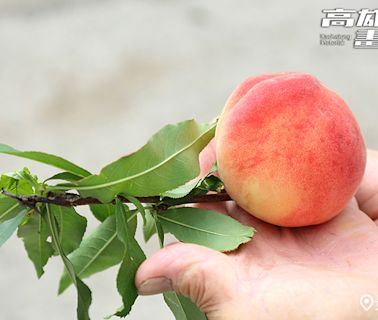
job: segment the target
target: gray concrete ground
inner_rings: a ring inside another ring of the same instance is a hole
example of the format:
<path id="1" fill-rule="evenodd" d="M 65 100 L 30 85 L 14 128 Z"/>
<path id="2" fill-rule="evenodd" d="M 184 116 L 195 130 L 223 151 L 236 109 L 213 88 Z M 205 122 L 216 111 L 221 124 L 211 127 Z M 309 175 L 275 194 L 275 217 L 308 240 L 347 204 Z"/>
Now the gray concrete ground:
<path id="1" fill-rule="evenodd" d="M 61 155 L 95 172 L 111 161 L 141 146 L 150 135 L 165 124 L 193 117 L 205 122 L 219 113 L 226 98 L 236 84 L 249 75 L 282 71 L 304 71 L 314 74 L 346 99 L 361 125 L 369 147 L 378 148 L 378 79 L 378 50 L 356 50 L 348 43 L 346 47 L 323 47 L 319 45 L 319 34 L 332 32 L 320 28 L 321 9 L 341 6 L 337 1 L 233 1 L 218 0 L 198 1 L 148 0 L 142 1 L 88 0 L 0 0 L 0 141 L 25 150 L 41 150 Z M 58 259 L 51 261 L 42 280 L 37 281 L 32 265 L 28 262 L 20 240 L 15 237 L 0 250 L 0 318 L 10 320 L 29 319 L 74 319 L 75 307 L 75 295 L 72 289 L 57 299 L 56 292 L 61 266 Z M 91 278 L 87 281 L 94 291 L 94 300 L 91 312 L 93 319 L 100 319 L 118 306 L 120 301 L 114 285 L 116 268 Z M 143 297 L 138 300 L 129 319 L 173 319 L 160 297 Z M 0 160 L 1 172 L 19 169 L 26 164 L 43 178 L 55 171 L 49 167 L 1 155 Z M 375 8 L 375 1 L 344 2 L 343 6 L 351 9 Z M 331 31 L 353 34 L 354 32 L 340 27 Z M 149 255 L 157 249 L 157 245 L 145 246 Z M 92 219 L 89 227 L 94 228 L 95 223 Z"/>

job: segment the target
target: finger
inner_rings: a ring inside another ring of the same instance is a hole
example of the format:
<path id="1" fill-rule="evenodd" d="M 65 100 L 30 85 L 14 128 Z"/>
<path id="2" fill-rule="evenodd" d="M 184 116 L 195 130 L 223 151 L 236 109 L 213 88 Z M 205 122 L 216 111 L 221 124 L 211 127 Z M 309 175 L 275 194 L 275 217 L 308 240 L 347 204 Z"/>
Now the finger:
<path id="1" fill-rule="evenodd" d="M 268 238 L 277 237 L 279 234 L 282 228 L 269 223 L 265 222 L 258 218 L 257 218 L 237 205 L 235 202 L 227 202 L 227 214 L 237 220 L 241 222 L 242 224 L 254 227 L 258 233 L 263 233 Z"/>
<path id="2" fill-rule="evenodd" d="M 368 217 L 360 210 L 357 202 L 355 198 L 352 198 L 348 203 L 341 213 L 327 223 L 327 227 L 332 229 L 336 233 L 340 235 L 358 231 L 360 228 L 366 234 L 371 231 L 374 234 L 376 234 L 376 230 L 375 225 L 372 220 Z"/>
<path id="3" fill-rule="evenodd" d="M 257 230 L 257 234 L 254 238 L 254 243 L 264 241 L 272 241 L 278 237 L 282 228 L 265 222 L 255 217 L 240 207 L 233 201 L 229 201 L 225 202 L 197 204 L 196 203 L 195 207 L 202 208 L 219 212 L 219 213 L 228 215 L 233 218 L 245 225 L 250 226 Z"/>
<path id="4" fill-rule="evenodd" d="M 180 294 L 188 297 L 200 307 L 207 314 L 212 313 L 216 310 L 222 309 L 222 306 L 229 305 L 237 291 L 234 286 L 238 282 L 234 272 L 235 268 L 232 262 L 226 255 L 204 247 L 192 244 L 176 243 L 162 249 L 144 262 L 140 267 L 136 276 L 136 284 L 139 294 L 144 295 L 150 295 L 173 290 Z M 224 319 L 227 319 L 226 314 Z"/>
<path id="5" fill-rule="evenodd" d="M 223 214 L 227 214 L 227 202 L 223 201 L 225 202 L 215 202 L 203 203 L 199 203 L 193 204 L 193 207 L 198 208 L 210 210 L 218 212 Z"/>
<path id="6" fill-rule="evenodd" d="M 213 165 L 216 160 L 215 145 L 215 139 L 213 138 L 209 143 L 201 152 L 199 155 L 200 169 L 199 179 L 200 178 L 202 178 L 206 176 L 209 172 Z M 217 172 L 214 173 L 214 175 L 218 176 Z"/>
<path id="7" fill-rule="evenodd" d="M 364 212 L 374 220 L 378 219 L 378 151 L 372 150 L 367 150 L 367 162 L 364 176 L 361 184 L 356 194 L 356 196 L 360 209 Z"/>

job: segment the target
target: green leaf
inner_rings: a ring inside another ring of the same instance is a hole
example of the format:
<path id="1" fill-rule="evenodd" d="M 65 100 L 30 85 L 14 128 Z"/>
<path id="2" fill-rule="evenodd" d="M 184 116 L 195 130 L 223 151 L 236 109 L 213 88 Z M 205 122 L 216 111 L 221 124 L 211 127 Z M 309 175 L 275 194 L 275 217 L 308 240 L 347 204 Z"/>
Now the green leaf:
<path id="1" fill-rule="evenodd" d="M 100 221 L 104 221 L 107 218 L 115 213 L 115 205 L 111 204 L 93 204 L 89 206 L 93 214 L 96 218 L 96 219 Z"/>
<path id="2" fill-rule="evenodd" d="M 0 224 L 0 247 L 9 239 L 16 230 L 21 221 L 29 210 L 30 209 L 22 209 L 22 211 L 20 212 L 14 217 Z"/>
<path id="3" fill-rule="evenodd" d="M 122 260 L 124 253 L 124 247 L 120 240 L 117 237 L 115 215 L 109 217 L 90 234 L 84 238 L 79 248 L 72 252 L 68 257 L 71 261 L 78 276 L 83 279 L 120 263 Z M 68 273 L 65 271 L 60 280 L 59 294 L 63 292 L 72 282 L 72 280 Z"/>
<path id="4" fill-rule="evenodd" d="M 212 165 L 212 166 L 209 171 L 209 174 L 211 174 L 217 171 L 218 169 L 218 165 L 216 159 L 213 164 Z"/>
<path id="5" fill-rule="evenodd" d="M 154 219 L 155 225 L 155 229 L 158 236 L 158 237 L 160 248 L 162 248 L 164 247 L 165 233 L 161 224 L 157 217 L 157 213 L 158 212 L 154 211 L 152 213 Z"/>
<path id="6" fill-rule="evenodd" d="M 25 207 L 21 205 L 21 203 L 17 200 L 0 194 L 0 223 L 2 223 L 7 220 L 11 219 L 18 215 L 22 208 L 26 208 Z"/>
<path id="7" fill-rule="evenodd" d="M 195 195 L 205 194 L 209 191 L 221 192 L 224 188 L 223 182 L 217 177 L 210 174 L 198 180 L 183 185 L 171 190 L 165 192 L 161 194 L 161 197 L 166 197 L 176 199 L 182 198 L 190 194 Z"/>
<path id="8" fill-rule="evenodd" d="M 50 242 L 46 241 L 49 235 L 48 225 L 42 215 L 34 211 L 33 212 L 25 224 L 19 226 L 18 233 L 18 237 L 22 238 L 25 248 L 27 252 L 28 256 L 33 263 L 38 277 L 39 278 L 43 275 L 44 271 L 43 267 L 47 264 L 48 260 L 53 254 L 54 250 Z"/>
<path id="9" fill-rule="evenodd" d="M 78 294 L 77 315 L 77 319 L 80 320 L 90 320 L 89 313 L 89 308 L 91 304 L 92 300 L 92 296 L 91 291 L 89 288 L 80 278 L 76 277 L 76 286 Z"/>
<path id="10" fill-rule="evenodd" d="M 8 154 L 33 160 L 53 166 L 67 171 L 82 177 L 90 176 L 90 172 L 78 166 L 73 163 L 58 156 L 46 153 L 34 151 L 20 151 L 12 147 L 5 144 L 0 144 L 0 153 Z"/>
<path id="11" fill-rule="evenodd" d="M 146 145 L 133 154 L 124 157 L 110 164 L 101 170 L 100 174 L 90 176 L 77 182 L 77 187 L 73 187 L 79 191 L 82 196 L 91 196 L 97 198 L 103 203 L 107 203 L 114 199 L 116 195 L 122 193 L 137 196 L 149 196 L 156 195 L 179 186 L 196 177 L 199 173 L 199 167 L 198 156 L 200 152 L 214 136 L 215 124 L 210 125 L 197 123 L 193 120 L 189 120 L 173 125 L 167 125 L 152 137 Z M 61 190 L 73 189 L 70 186 L 66 187 L 61 186 Z"/>
<path id="12" fill-rule="evenodd" d="M 32 183 L 29 179 L 29 177 L 23 176 L 22 171 L 17 171 L 13 172 L 7 173 L 1 175 L 0 184 L 1 189 L 3 189 L 9 192 L 17 194 L 30 195 L 35 193 L 36 192 L 32 189 L 36 186 L 37 182 L 33 181 Z"/>
<path id="13" fill-rule="evenodd" d="M 50 210 L 54 215 L 59 228 L 59 241 L 62 247 L 65 254 L 68 254 L 78 248 L 81 242 L 87 226 L 87 219 L 80 215 L 72 208 L 55 205 L 50 205 Z"/>
<path id="14" fill-rule="evenodd" d="M 195 182 L 188 183 L 184 185 L 178 187 L 174 189 L 166 191 L 161 194 L 162 197 L 167 197 L 176 199 L 185 197 L 186 196 L 196 187 L 199 182 L 200 181 L 193 181 Z"/>
<path id="15" fill-rule="evenodd" d="M 132 203 L 136 208 L 138 212 L 140 212 L 142 216 L 143 222 L 145 225 L 146 221 L 146 217 L 145 219 L 146 211 L 144 207 L 140 201 L 136 198 L 130 195 L 125 195 L 123 194 L 122 196 Z"/>
<path id="16" fill-rule="evenodd" d="M 50 177 L 43 182 L 46 182 L 52 180 L 63 180 L 71 182 L 77 181 L 83 178 L 82 177 L 82 176 L 77 175 L 70 172 L 65 171 L 54 175 Z"/>
<path id="17" fill-rule="evenodd" d="M 154 217 L 150 210 L 145 210 L 146 214 L 145 215 L 146 219 L 146 223 L 143 226 L 143 231 L 144 241 L 147 242 L 150 240 L 153 235 L 157 233 L 158 229 L 160 234 L 159 241 L 161 245 L 162 246 L 163 246 L 164 240 L 164 233 L 165 233 L 161 225 Z"/>
<path id="18" fill-rule="evenodd" d="M 166 303 L 171 310 L 174 315 L 176 320 L 207 320 L 206 316 L 191 300 L 185 297 L 174 292 L 165 292 L 163 295 Z"/>
<path id="19" fill-rule="evenodd" d="M 58 226 L 53 213 L 51 212 L 49 203 L 46 207 L 47 211 L 47 218 L 49 226 L 51 236 L 55 247 L 56 247 L 63 262 L 68 275 L 75 286 L 77 290 L 77 320 L 89 320 L 89 308 L 91 304 L 92 300 L 91 291 L 82 280 L 78 277 L 72 264 L 65 254 L 59 240 L 59 235 Z"/>
<path id="20" fill-rule="evenodd" d="M 2 188 L 8 191 L 17 193 L 22 194 L 33 194 L 40 191 L 41 185 L 36 175 L 32 175 L 26 166 L 23 170 L 6 173 L 2 174 L 1 179 L 1 188 Z"/>
<path id="21" fill-rule="evenodd" d="M 165 247 L 164 246 L 165 234 L 165 232 L 161 223 L 159 219 L 155 216 L 155 224 L 156 232 L 158 236 L 160 247 L 161 248 Z"/>
<path id="22" fill-rule="evenodd" d="M 206 320 L 207 318 L 205 314 L 189 299 L 172 291 L 172 292 L 163 292 L 164 299 L 166 303 L 171 310 L 174 315 L 176 320 L 189 320 L 193 319 L 200 320 Z M 158 235 L 161 249 L 164 245 L 164 234 L 160 223 L 157 217 L 156 212 L 154 215 L 156 227 L 158 231 Z"/>
<path id="23" fill-rule="evenodd" d="M 145 223 L 143 226 L 143 234 L 145 242 L 148 242 L 152 236 L 156 233 L 155 219 L 154 218 L 149 210 L 145 210 Z"/>
<path id="24" fill-rule="evenodd" d="M 127 219 L 130 233 L 134 236 L 133 237 L 135 236 L 137 227 L 137 216 L 138 212 L 137 209 L 133 209 L 135 210 L 127 210 Z"/>
<path id="25" fill-rule="evenodd" d="M 130 312 L 135 301 L 138 296 L 136 287 L 135 286 L 135 275 L 140 265 L 146 258 L 146 257 L 143 251 L 129 229 L 127 222 L 127 212 L 128 208 L 117 199 L 116 204 L 116 212 L 117 234 L 118 238 L 122 241 L 125 246 L 125 254 L 117 276 L 117 288 L 122 298 L 123 304 L 123 308 L 115 313 L 117 316 L 124 317 Z"/>
<path id="26" fill-rule="evenodd" d="M 116 230 L 118 239 L 124 244 L 125 248 L 125 255 L 127 254 L 126 252 L 129 248 L 128 249 L 129 241 L 129 228 L 127 224 L 127 212 L 129 212 L 129 208 L 118 199 L 116 199 L 116 209 L 115 213 L 116 219 Z"/>
<path id="27" fill-rule="evenodd" d="M 200 189 L 208 191 L 214 191 L 219 193 L 220 192 L 224 190 L 224 185 L 222 181 L 217 177 L 213 175 L 208 175 L 210 176 L 207 176 L 203 179 L 202 180 L 199 186 Z"/>
<path id="28" fill-rule="evenodd" d="M 91 233 L 87 237 L 86 235 L 77 249 L 68 255 L 77 273 L 80 278 L 85 278 L 118 264 L 122 261 L 124 254 L 124 246 L 121 241 L 117 238 L 115 215 L 110 216 Z M 67 272 L 64 272 L 60 280 L 59 290 L 59 294 L 61 293 L 72 284 L 72 282 Z M 129 227 L 132 233 L 135 234 L 136 226 L 136 212 L 130 212 L 130 217 L 128 217 L 128 221 Z"/>
<path id="29" fill-rule="evenodd" d="M 100 221 L 103 221 L 110 216 L 115 214 L 115 205 L 113 204 L 97 204 L 93 205 L 90 205 L 90 208 L 95 217 Z M 131 218 L 128 221 L 130 229 L 133 233 L 133 235 L 135 235 L 137 224 L 136 213 L 133 209 L 130 213 Z"/>
<path id="30" fill-rule="evenodd" d="M 197 208 L 187 207 L 170 209 L 165 212 L 158 215 L 158 219 L 165 230 L 173 234 L 180 241 L 199 244 L 220 251 L 228 251 L 236 249 L 240 244 L 248 242 L 252 237 L 255 231 L 252 227 L 247 227 L 236 220 L 226 215 L 221 214 L 214 211 Z"/>

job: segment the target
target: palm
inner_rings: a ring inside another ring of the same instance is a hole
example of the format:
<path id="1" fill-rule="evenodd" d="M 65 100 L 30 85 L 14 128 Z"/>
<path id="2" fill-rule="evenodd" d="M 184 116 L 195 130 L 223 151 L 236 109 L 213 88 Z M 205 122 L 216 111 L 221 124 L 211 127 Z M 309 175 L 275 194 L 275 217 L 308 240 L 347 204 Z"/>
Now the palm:
<path id="1" fill-rule="evenodd" d="M 238 259 L 245 259 L 245 262 L 257 265 L 263 269 L 283 265 L 300 265 L 308 267 L 324 267 L 342 271 L 354 269 L 360 272 L 375 272 L 378 276 L 378 229 L 375 223 L 359 210 L 355 198 L 338 217 L 322 225 L 298 228 L 284 228 L 271 225 L 256 219 L 234 205 L 228 208 L 229 213 L 245 224 L 254 226 L 258 231 L 253 240 L 229 256 Z M 374 261 L 375 265 L 368 264 L 369 259 Z"/>
<path id="2" fill-rule="evenodd" d="M 244 211 L 234 203 L 210 203 L 202 206 L 227 214 L 247 225 L 254 226 L 257 232 L 252 240 L 235 251 L 224 254 L 199 246 L 187 244 L 180 244 L 166 247 L 142 265 L 137 275 L 137 284 L 148 278 L 165 277 L 171 280 L 173 290 L 191 298 L 206 314 L 209 320 L 280 319 L 320 319 L 333 320 L 378 319 L 378 301 L 366 312 L 360 305 L 361 296 L 368 294 L 377 299 L 378 294 L 378 152 L 369 150 L 366 173 L 356 196 L 338 216 L 328 222 L 321 225 L 297 228 L 286 228 L 274 226 L 255 218 Z M 160 291 L 150 289 L 149 293 Z"/>
<path id="3" fill-rule="evenodd" d="M 244 300 L 246 307 L 241 313 L 240 319 L 247 319 L 247 313 L 256 315 L 256 319 L 271 319 L 275 317 L 279 317 L 283 310 L 290 310 L 289 306 L 293 306 L 296 312 L 287 318 L 294 319 L 302 319 L 307 316 L 311 319 L 317 318 L 322 319 L 354 319 L 368 315 L 360 306 L 359 300 L 362 295 L 368 293 L 377 294 L 378 272 L 378 229 L 376 225 L 369 217 L 359 210 L 354 198 L 346 209 L 336 218 L 322 225 L 298 228 L 281 228 L 263 222 L 253 217 L 232 203 L 226 207 L 220 206 L 213 208 L 221 211 L 225 211 L 245 224 L 254 226 L 257 232 L 253 240 L 236 251 L 228 254 L 235 269 L 238 281 L 235 285 L 235 292 L 244 292 L 236 297 L 239 302 Z M 354 303 L 352 314 L 349 307 L 336 309 L 338 305 Z M 307 305 L 306 309 L 298 313 L 298 306 Z M 224 319 L 221 317 L 209 315 L 209 319 Z"/>

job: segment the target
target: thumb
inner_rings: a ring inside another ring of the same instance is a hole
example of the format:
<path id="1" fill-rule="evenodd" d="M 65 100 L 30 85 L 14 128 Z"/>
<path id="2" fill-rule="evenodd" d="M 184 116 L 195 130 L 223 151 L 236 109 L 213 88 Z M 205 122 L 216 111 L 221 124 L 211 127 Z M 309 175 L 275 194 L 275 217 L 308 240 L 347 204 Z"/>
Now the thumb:
<path id="1" fill-rule="evenodd" d="M 373 219 L 378 225 L 378 151 L 374 150 L 367 150 L 367 158 L 366 167 L 363 179 L 356 194 L 356 198 L 358 202 L 360 209 Z"/>
<path id="2" fill-rule="evenodd" d="M 236 282 L 235 267 L 231 259 L 224 254 L 198 245 L 179 243 L 175 243 L 162 249 L 144 262 L 140 267 L 136 275 L 136 286 L 140 295 L 148 295 L 160 293 L 166 291 L 174 291 L 189 298 L 200 307 L 201 310 L 206 313 L 209 318 L 224 319 L 231 319 L 230 312 L 234 309 L 233 314 L 235 314 L 235 309 L 231 306 L 234 299 Z"/>

